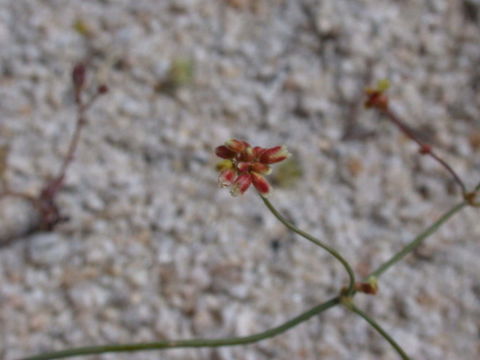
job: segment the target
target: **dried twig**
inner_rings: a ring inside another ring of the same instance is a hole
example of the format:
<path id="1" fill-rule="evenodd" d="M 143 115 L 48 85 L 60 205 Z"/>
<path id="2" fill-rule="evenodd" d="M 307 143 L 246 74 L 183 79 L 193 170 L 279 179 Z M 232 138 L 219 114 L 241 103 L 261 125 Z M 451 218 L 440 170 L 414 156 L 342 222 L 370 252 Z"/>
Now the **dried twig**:
<path id="1" fill-rule="evenodd" d="M 72 75 L 72 79 L 76 109 L 76 123 L 74 131 L 68 146 L 68 150 L 63 158 L 58 174 L 46 183 L 37 195 L 33 195 L 17 191 L 10 190 L 8 184 L 4 181 L 4 189 L 0 194 L 0 199 L 11 197 L 22 199 L 31 204 L 37 213 L 38 217 L 36 221 L 29 222 L 31 228 L 25 229 L 19 229 L 5 239 L 0 239 L 0 247 L 12 243 L 19 234 L 25 235 L 33 233 L 37 231 L 51 231 L 60 223 L 67 221 L 68 217 L 62 215 L 55 198 L 63 187 L 68 170 L 74 160 L 78 147 L 82 130 L 87 123 L 86 113 L 90 109 L 100 96 L 108 92 L 107 85 L 100 85 L 87 101 L 84 101 L 87 69 L 84 64 L 80 63 L 73 68 Z"/>

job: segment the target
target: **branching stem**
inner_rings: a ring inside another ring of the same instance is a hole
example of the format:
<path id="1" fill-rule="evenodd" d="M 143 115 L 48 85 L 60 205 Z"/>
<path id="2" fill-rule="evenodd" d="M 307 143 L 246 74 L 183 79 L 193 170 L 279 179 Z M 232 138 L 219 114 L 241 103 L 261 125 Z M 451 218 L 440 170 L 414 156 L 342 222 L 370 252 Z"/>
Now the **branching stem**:
<path id="1" fill-rule="evenodd" d="M 454 180 L 461 189 L 464 195 L 467 191 L 466 187 L 464 183 L 452 167 L 441 157 L 435 153 L 433 149 L 431 149 L 430 145 L 424 143 L 403 121 L 388 105 L 385 109 L 381 109 L 382 113 L 386 116 L 389 121 L 395 125 L 409 138 L 416 143 L 417 143 L 420 148 L 421 152 L 424 150 L 424 154 L 432 157 L 436 161 L 444 168 L 448 171 Z"/>

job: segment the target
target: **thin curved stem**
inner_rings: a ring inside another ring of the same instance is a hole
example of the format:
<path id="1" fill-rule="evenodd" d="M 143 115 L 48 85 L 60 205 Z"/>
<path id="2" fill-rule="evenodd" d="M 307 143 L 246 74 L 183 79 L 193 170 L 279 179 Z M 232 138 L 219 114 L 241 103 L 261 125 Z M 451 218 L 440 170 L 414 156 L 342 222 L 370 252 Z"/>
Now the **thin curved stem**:
<path id="1" fill-rule="evenodd" d="M 392 256 L 389 260 L 385 262 L 369 275 L 368 277 L 378 277 L 396 263 L 402 259 L 421 244 L 424 240 L 437 231 L 439 227 L 443 225 L 446 222 L 454 215 L 462 209 L 467 205 L 465 201 L 456 205 L 446 212 L 429 227 L 416 237 L 414 239 L 398 252 Z"/>
<path id="2" fill-rule="evenodd" d="M 69 168 L 72 164 L 79 145 L 82 132 L 87 123 L 86 113 L 98 99 L 104 93 L 99 91 L 93 94 L 88 101 L 84 103 L 81 96 L 82 92 L 82 87 L 76 88 L 76 97 L 75 99 L 77 108 L 76 121 L 74 130 L 69 143 L 67 151 L 63 158 L 59 171 L 52 181 L 48 184 L 49 190 L 53 196 L 60 190 L 64 183 L 67 172 Z"/>
<path id="3" fill-rule="evenodd" d="M 105 353 L 112 353 L 127 352 L 181 348 L 215 347 L 243 345 L 257 342 L 280 334 L 322 312 L 339 304 L 340 298 L 336 297 L 316 306 L 286 322 L 281 325 L 257 334 L 241 337 L 213 339 L 171 340 L 147 343 L 112 345 L 105 345 L 77 348 L 55 352 L 45 353 L 34 356 L 23 358 L 23 360 L 46 360 Z"/>
<path id="4" fill-rule="evenodd" d="M 260 195 L 261 198 L 267 207 L 278 220 L 285 226 L 292 231 L 303 237 L 318 246 L 322 248 L 336 258 L 343 266 L 347 272 L 350 280 L 349 279 L 348 294 L 351 295 L 355 292 L 355 276 L 353 271 L 350 265 L 337 251 L 330 247 L 311 235 L 299 229 L 282 216 L 271 203 L 268 199 Z"/>
<path id="5" fill-rule="evenodd" d="M 248 336 L 217 339 L 198 339 L 131 344 L 105 345 L 77 348 L 55 352 L 45 353 L 26 358 L 22 360 L 45 360 L 106 353 L 128 352 L 182 348 L 213 347 L 243 345 L 253 343 L 278 335 L 292 328 L 316 315 L 337 305 L 341 302 L 339 296 L 316 306 L 279 326 L 272 328 L 260 333 Z M 462 202 L 445 213 L 433 224 L 389 260 L 383 264 L 376 270 L 368 277 L 378 277 L 419 245 L 425 239 L 433 233 L 442 225 L 465 206 L 467 202 Z M 355 292 L 354 288 L 355 282 L 354 274 L 348 262 L 338 253 L 309 234 L 297 228 L 283 217 L 265 197 L 261 196 L 265 204 L 275 217 L 289 229 L 324 249 L 340 261 L 347 271 L 350 278 L 350 284 L 347 296 L 354 296 Z M 372 319 L 351 302 L 347 307 L 352 311 L 363 318 L 383 336 L 394 348 L 404 360 L 410 360 L 401 347 Z M 476 186 L 475 191 L 480 190 L 480 183 Z"/>
<path id="6" fill-rule="evenodd" d="M 397 342 L 378 324 L 375 320 L 368 316 L 368 315 L 358 308 L 352 303 L 348 307 L 350 310 L 358 315 L 368 322 L 372 327 L 388 341 L 397 352 L 403 360 L 410 360 L 409 356 L 405 352 Z"/>
<path id="7" fill-rule="evenodd" d="M 460 177 L 452 167 L 441 157 L 434 152 L 429 145 L 425 144 L 404 122 L 388 105 L 387 107 L 381 111 L 386 115 L 387 119 L 395 125 L 408 137 L 412 140 L 417 143 L 420 148 L 429 147 L 429 151 L 425 153 L 431 157 L 441 165 L 452 177 L 457 184 L 461 189 L 464 194 L 467 192 L 466 186 Z"/>

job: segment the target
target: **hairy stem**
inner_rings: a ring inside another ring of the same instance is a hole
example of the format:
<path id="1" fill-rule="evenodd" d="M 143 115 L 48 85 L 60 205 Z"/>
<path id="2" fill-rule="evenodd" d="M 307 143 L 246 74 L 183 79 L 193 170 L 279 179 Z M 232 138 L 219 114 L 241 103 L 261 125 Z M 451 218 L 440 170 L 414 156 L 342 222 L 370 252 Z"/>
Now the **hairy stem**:
<path id="1" fill-rule="evenodd" d="M 405 352 L 397 342 L 378 324 L 375 320 L 368 316 L 368 315 L 358 308 L 352 303 L 348 308 L 368 322 L 372 327 L 388 341 L 397 352 L 403 360 L 410 360 L 409 356 Z"/>
<path id="2" fill-rule="evenodd" d="M 350 265 L 337 251 L 330 247 L 311 235 L 299 229 L 282 216 L 271 203 L 268 199 L 260 195 L 260 196 L 267 207 L 278 220 L 285 226 L 292 231 L 303 237 L 318 246 L 322 248 L 337 259 L 343 266 L 348 274 L 349 278 L 348 294 L 351 295 L 355 292 L 355 276 L 353 271 Z"/>
<path id="3" fill-rule="evenodd" d="M 95 346 L 78 348 L 55 352 L 45 353 L 30 357 L 27 357 L 22 360 L 46 360 L 105 353 L 112 353 L 127 352 L 181 348 L 215 347 L 243 345 L 257 342 L 280 334 L 320 313 L 329 309 L 339 304 L 339 298 L 336 297 L 314 307 L 281 325 L 257 334 L 241 337 L 214 339 L 169 340 L 156 342 L 146 343 Z"/>

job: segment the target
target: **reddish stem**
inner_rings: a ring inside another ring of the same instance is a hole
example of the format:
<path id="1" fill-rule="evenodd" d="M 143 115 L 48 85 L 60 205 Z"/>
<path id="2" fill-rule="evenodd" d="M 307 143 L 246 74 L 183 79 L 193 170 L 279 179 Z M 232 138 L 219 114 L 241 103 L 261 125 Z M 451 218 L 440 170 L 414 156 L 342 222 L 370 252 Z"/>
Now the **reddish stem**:
<path id="1" fill-rule="evenodd" d="M 86 125 L 87 121 L 85 114 L 91 107 L 93 105 L 100 95 L 104 94 L 109 90 L 104 86 L 100 86 L 95 94 L 90 98 L 88 102 L 83 103 L 81 95 L 76 97 L 77 111 L 77 119 L 75 129 L 69 144 L 67 152 L 63 160 L 61 167 L 57 176 L 47 184 L 44 190 L 44 196 L 49 196 L 53 198 L 63 185 L 67 170 L 73 161 L 77 150 L 82 130 L 85 125 Z"/>
<path id="2" fill-rule="evenodd" d="M 387 119 L 399 128 L 405 135 L 416 143 L 417 143 L 420 148 L 420 153 L 425 155 L 429 155 L 450 173 L 454 180 L 461 189 L 463 194 L 468 193 L 465 185 L 458 175 L 448 163 L 434 152 L 430 144 L 425 143 L 400 119 L 398 115 L 394 113 L 388 105 L 382 108 L 376 107 L 382 112 L 386 115 Z"/>

